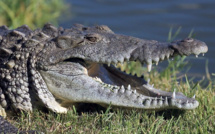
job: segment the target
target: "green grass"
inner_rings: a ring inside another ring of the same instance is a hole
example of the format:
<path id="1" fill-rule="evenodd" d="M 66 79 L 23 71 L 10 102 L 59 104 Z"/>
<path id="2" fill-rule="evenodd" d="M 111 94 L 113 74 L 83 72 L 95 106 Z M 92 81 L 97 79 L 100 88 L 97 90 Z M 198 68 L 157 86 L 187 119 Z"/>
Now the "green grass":
<path id="1" fill-rule="evenodd" d="M 20 26 L 24 24 L 28 25 L 29 27 L 34 29 L 39 27 L 43 27 L 44 23 L 50 22 L 56 24 L 57 24 L 57 19 L 60 15 L 64 8 L 65 9 L 66 9 L 65 4 L 60 0 L 1 0 L 0 3 L 0 15 L 1 13 L 0 20 L 0 25 L 6 25 L 10 27 L 11 28 L 15 28 Z"/>
<path id="2" fill-rule="evenodd" d="M 127 111 L 120 109 L 113 111 L 109 108 L 105 110 L 101 109 L 99 110 L 95 110 L 97 106 L 89 106 L 88 111 L 92 108 L 94 112 L 85 112 L 85 110 L 79 111 L 74 107 L 66 114 L 56 114 L 48 111 L 48 113 L 36 110 L 32 113 L 21 113 L 17 116 L 7 117 L 7 120 L 16 126 L 21 130 L 39 130 L 46 133 L 106 133 L 121 134 L 140 133 L 147 134 L 162 133 L 166 134 L 173 133 L 182 133 L 180 134 L 194 133 L 199 134 L 215 133 L 215 82 L 212 78 L 215 76 L 214 72 L 211 76 L 207 70 L 207 84 L 204 83 L 204 87 L 200 85 L 204 82 L 195 83 L 190 80 L 184 75 L 186 81 L 182 81 L 182 77 L 179 78 L 177 74 L 186 64 L 185 57 L 176 57 L 173 61 L 169 61 L 168 67 L 161 72 L 158 72 L 155 67 L 151 73 L 147 73 L 146 69 L 141 67 L 141 64 L 133 62 L 122 67 L 128 72 L 141 74 L 145 72 L 145 77 L 151 79 L 151 84 L 154 83 L 156 88 L 170 91 L 175 88 L 179 91 L 190 97 L 196 94 L 196 97 L 200 104 L 198 108 L 190 111 L 170 110 L 159 112 L 150 112 L 133 110 Z M 4 24 L 12 28 L 25 24 L 29 25 L 31 28 L 40 27 L 47 22 L 55 22 L 56 18 L 60 15 L 63 5 L 62 1 L 54 0 L 46 1 L 38 0 L 19 0 L 15 1 L 5 0 L 1 0 L 0 3 L 0 24 Z M 171 29 L 168 36 L 168 42 L 175 38 L 180 31 L 180 28 L 173 34 Z"/>
<path id="3" fill-rule="evenodd" d="M 51 112 L 47 113 L 39 111 L 35 111 L 30 114 L 21 114 L 17 117 L 9 117 L 9 121 L 16 126 L 22 130 L 31 129 L 39 130 L 48 133 L 112 133 L 124 133 L 128 134 L 133 133 L 167 133 L 165 134 L 174 133 L 183 133 L 181 134 L 194 133 L 198 134 L 200 133 L 204 134 L 211 133 L 215 133 L 215 91 L 215 85 L 211 83 L 208 87 L 204 89 L 199 85 L 195 86 L 195 83 L 189 82 L 190 81 L 185 82 L 181 81 L 177 84 L 177 82 L 171 78 L 170 79 L 164 78 L 160 79 L 159 75 L 161 74 L 156 71 L 154 71 L 146 77 L 151 78 L 151 82 L 155 83 L 155 87 L 163 89 L 171 89 L 175 88 L 179 91 L 184 93 L 188 96 L 192 97 L 195 93 L 200 104 L 198 108 L 194 110 L 188 111 L 172 110 L 168 110 L 160 112 L 154 112 L 139 111 L 135 110 L 127 111 L 120 109 L 113 111 L 109 109 L 101 111 L 93 112 L 85 112 L 81 111 L 77 112 L 75 108 L 71 109 L 67 114 L 56 114 Z"/>

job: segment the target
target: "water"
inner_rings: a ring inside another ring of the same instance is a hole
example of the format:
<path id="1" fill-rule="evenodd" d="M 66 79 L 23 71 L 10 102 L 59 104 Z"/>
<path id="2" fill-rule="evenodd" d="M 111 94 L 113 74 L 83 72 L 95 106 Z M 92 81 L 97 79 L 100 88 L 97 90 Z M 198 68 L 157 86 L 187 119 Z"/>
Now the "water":
<path id="1" fill-rule="evenodd" d="M 102 24 L 107 25 L 116 33 L 134 36 L 141 38 L 158 40 L 159 41 L 167 41 L 167 39 L 170 28 L 173 28 L 173 32 L 177 30 L 180 27 L 182 27 L 180 34 L 177 37 L 177 39 L 181 39 L 187 37 L 192 30 L 194 31 L 193 35 L 198 39 L 204 41 L 208 45 L 209 49 L 208 53 L 206 53 L 204 57 L 195 58 L 195 56 L 191 56 L 187 58 L 189 62 L 192 66 L 188 73 L 190 76 L 201 77 L 206 74 L 205 69 L 207 59 L 209 63 L 209 70 L 210 74 L 215 72 L 215 28 L 215 0 L 179 0 L 181 1 L 164 0 L 160 1 L 160 0 L 147 1 L 139 0 L 71 0 L 67 0 L 67 2 L 70 7 L 70 12 L 63 14 L 59 21 L 60 26 L 67 27 L 71 27 L 72 24 L 76 23 L 80 23 L 86 25 L 91 25 Z M 165 67 L 165 63 L 160 66 Z"/>

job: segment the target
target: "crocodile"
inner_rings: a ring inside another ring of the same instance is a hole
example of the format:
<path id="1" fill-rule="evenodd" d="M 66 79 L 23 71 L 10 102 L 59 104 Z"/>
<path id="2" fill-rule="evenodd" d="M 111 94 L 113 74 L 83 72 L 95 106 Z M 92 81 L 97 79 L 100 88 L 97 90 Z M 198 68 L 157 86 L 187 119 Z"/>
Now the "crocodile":
<path id="1" fill-rule="evenodd" d="M 22 111 L 32 112 L 33 108 L 42 109 L 46 109 L 58 113 L 67 113 L 69 107 L 81 103 L 95 103 L 105 107 L 111 104 L 112 107 L 117 107 L 129 109 L 162 110 L 160 109 L 194 109 L 198 107 L 199 103 L 194 96 L 189 98 L 180 92 L 169 92 L 154 88 L 153 83 L 151 86 L 149 80 L 144 80 L 144 76 L 138 77 L 136 75 L 128 74 L 115 66 L 115 64 L 133 61 L 138 61 L 143 64 L 147 64 L 148 71 L 150 72 L 153 64 L 157 64 L 161 61 L 171 58 L 178 55 L 187 56 L 192 54 L 197 55 L 206 53 L 208 49 L 207 45 L 202 41 L 192 38 L 187 38 L 170 42 L 160 42 L 153 40 L 148 40 L 114 33 L 108 26 L 102 25 L 98 25 L 89 27 L 79 24 L 75 24 L 70 28 L 65 29 L 61 27 L 58 28 L 50 24 L 45 24 L 42 29 L 31 30 L 26 24 L 10 31 L 6 26 L 0 26 L 0 115 L 6 116 L 7 111 L 17 112 Z M 0 118 L 0 121 L 4 119 Z"/>

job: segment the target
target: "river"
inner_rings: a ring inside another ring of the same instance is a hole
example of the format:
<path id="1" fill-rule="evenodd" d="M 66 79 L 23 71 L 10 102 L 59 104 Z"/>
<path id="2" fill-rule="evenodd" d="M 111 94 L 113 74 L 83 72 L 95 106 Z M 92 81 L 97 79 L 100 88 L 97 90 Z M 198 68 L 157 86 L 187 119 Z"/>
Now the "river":
<path id="1" fill-rule="evenodd" d="M 189 76 L 199 77 L 200 78 L 206 74 L 206 61 L 208 61 L 208 66 L 210 74 L 215 73 L 215 5 L 215 0 L 157 0 L 146 0 L 148 1 L 140 0 L 67 0 L 66 2 L 69 7 L 69 11 L 65 12 L 59 20 L 59 25 L 67 28 L 72 26 L 72 24 L 76 23 L 80 23 L 86 25 L 93 25 L 102 24 L 107 25 L 116 33 L 134 36 L 141 38 L 157 40 L 162 42 L 167 41 L 169 31 L 172 27 L 174 33 L 181 26 L 181 30 L 176 39 L 182 39 L 187 37 L 192 30 L 193 32 L 193 36 L 198 39 L 204 41 L 208 45 L 209 49 L 208 53 L 206 53 L 204 57 L 200 55 L 198 59 L 194 55 L 187 58 L 190 65 L 192 65 L 190 70 L 187 72 Z M 167 61 L 161 64 L 162 69 L 166 67 Z"/>

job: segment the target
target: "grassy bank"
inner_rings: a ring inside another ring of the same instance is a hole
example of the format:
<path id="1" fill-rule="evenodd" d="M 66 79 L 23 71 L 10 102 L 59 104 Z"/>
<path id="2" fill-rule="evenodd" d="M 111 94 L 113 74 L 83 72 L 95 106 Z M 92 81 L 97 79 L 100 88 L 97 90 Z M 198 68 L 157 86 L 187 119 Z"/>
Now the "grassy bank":
<path id="1" fill-rule="evenodd" d="M 156 70 L 146 77 L 151 78 L 151 83 L 154 83 L 156 88 L 167 89 L 167 90 L 175 88 L 186 95 L 192 97 L 195 93 L 197 99 L 200 103 L 198 108 L 194 110 L 188 111 L 172 110 L 168 110 L 157 112 L 153 112 L 139 111 L 135 110 L 127 111 L 119 109 L 115 111 L 108 109 L 102 109 L 94 111 L 96 109 L 93 104 L 88 106 L 87 111 L 83 110 L 78 112 L 75 108 L 71 109 L 68 113 L 64 115 L 51 113 L 53 112 L 46 113 L 39 111 L 35 111 L 31 114 L 22 114 L 16 118 L 17 117 L 9 117 L 11 123 L 12 123 L 21 129 L 33 129 L 42 131 L 48 133 L 113 133 L 124 133 L 128 134 L 133 133 L 153 133 L 167 133 L 165 134 L 174 133 L 183 133 L 181 134 L 193 133 L 200 134 L 215 133 L 215 104 L 215 90 L 214 83 L 210 83 L 207 88 L 203 88 L 198 84 L 193 83 L 189 81 L 185 82 L 177 80 L 173 77 L 168 78 L 160 76 L 160 74 Z M 94 112 L 90 112 L 91 109 Z"/>

